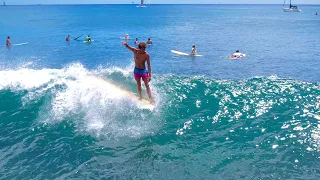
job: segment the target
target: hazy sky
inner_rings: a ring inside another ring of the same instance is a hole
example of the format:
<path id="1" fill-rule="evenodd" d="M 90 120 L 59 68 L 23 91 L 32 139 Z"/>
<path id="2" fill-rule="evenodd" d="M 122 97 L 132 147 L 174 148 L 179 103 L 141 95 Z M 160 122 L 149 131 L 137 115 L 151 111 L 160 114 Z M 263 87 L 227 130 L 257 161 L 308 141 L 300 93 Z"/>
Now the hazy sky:
<path id="1" fill-rule="evenodd" d="M 31 4 L 130 4 L 134 1 L 137 5 L 140 1 L 141 0 L 4 0 L 6 4 L 10 5 Z M 222 4 L 283 4 L 283 0 L 149 0 L 152 5 L 153 4 L 218 4 L 219 2 Z M 293 5 L 294 4 L 320 4 L 320 0 L 292 0 Z M 148 0 L 145 0 L 147 4 Z M 289 0 L 287 0 L 288 3 Z"/>

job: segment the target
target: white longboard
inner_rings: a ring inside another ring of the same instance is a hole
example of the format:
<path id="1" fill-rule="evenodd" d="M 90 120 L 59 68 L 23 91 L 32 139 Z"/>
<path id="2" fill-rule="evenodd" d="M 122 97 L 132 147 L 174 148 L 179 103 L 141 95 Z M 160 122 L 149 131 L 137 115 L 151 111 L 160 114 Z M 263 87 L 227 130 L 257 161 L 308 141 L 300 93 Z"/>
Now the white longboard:
<path id="1" fill-rule="evenodd" d="M 19 46 L 28 44 L 28 42 L 23 43 L 13 44 L 11 45 L 13 46 Z"/>
<path id="2" fill-rule="evenodd" d="M 103 84 L 106 88 L 111 89 L 116 92 L 120 94 L 128 97 L 134 101 L 138 103 L 136 104 L 142 108 L 146 108 L 152 110 L 155 108 L 155 105 L 153 104 L 149 101 L 144 99 L 140 100 L 138 96 L 133 93 L 116 86 L 103 79 L 96 77 L 93 76 L 94 80 L 98 81 L 98 83 Z"/>
<path id="3" fill-rule="evenodd" d="M 180 52 L 175 50 L 171 50 L 171 52 L 177 54 L 178 55 L 191 56 L 201 56 L 203 55 L 195 54 L 197 55 L 192 55 L 182 52 Z"/>

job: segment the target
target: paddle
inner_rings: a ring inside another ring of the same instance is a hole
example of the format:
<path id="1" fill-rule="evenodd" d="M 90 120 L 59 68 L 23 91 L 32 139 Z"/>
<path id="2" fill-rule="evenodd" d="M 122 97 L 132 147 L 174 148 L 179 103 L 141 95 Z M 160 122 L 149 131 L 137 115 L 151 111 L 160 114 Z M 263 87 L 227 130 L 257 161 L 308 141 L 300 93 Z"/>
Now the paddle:
<path id="1" fill-rule="evenodd" d="M 76 40 L 82 36 L 85 34 L 83 34 L 78 37 L 73 40 Z"/>

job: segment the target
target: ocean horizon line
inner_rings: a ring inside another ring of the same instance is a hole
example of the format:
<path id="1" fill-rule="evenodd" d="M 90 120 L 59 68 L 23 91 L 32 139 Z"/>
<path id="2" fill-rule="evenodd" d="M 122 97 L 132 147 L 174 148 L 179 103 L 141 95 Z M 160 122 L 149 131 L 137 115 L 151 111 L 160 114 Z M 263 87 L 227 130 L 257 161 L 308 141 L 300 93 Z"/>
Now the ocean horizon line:
<path id="1" fill-rule="evenodd" d="M 86 5 L 139 5 L 139 3 L 125 4 L 100 4 L 96 3 L 98 4 L 6 4 L 6 6 L 41 6 L 65 6 Z M 148 6 L 157 5 L 283 5 L 283 3 L 275 4 L 231 4 L 214 3 L 210 4 L 144 4 Z M 298 5 L 305 5 L 309 6 L 312 5 L 319 6 L 320 4 L 295 4 Z"/>

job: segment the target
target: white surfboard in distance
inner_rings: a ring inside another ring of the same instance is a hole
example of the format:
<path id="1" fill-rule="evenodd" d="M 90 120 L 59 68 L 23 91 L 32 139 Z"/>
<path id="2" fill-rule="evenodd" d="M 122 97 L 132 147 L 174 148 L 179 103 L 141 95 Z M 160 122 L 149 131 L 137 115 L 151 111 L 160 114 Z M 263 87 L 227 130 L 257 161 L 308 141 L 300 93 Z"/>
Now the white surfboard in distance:
<path id="1" fill-rule="evenodd" d="M 25 43 L 12 44 L 12 46 L 19 46 L 28 44 L 28 42 L 23 42 Z"/>
<path id="2" fill-rule="evenodd" d="M 197 55 L 192 55 L 182 52 L 174 50 L 171 50 L 171 52 L 178 55 L 191 56 L 201 56 L 203 55 L 195 54 Z"/>
<path id="3" fill-rule="evenodd" d="M 103 79 L 93 76 L 92 76 L 94 80 L 98 81 L 99 84 L 101 84 L 107 88 L 111 90 L 127 97 L 131 99 L 138 104 L 137 105 L 137 106 L 143 109 L 146 109 L 153 110 L 155 107 L 156 106 L 149 101 L 145 99 L 140 100 L 138 96 L 131 92 L 123 89 L 114 85 L 107 81 Z"/>

